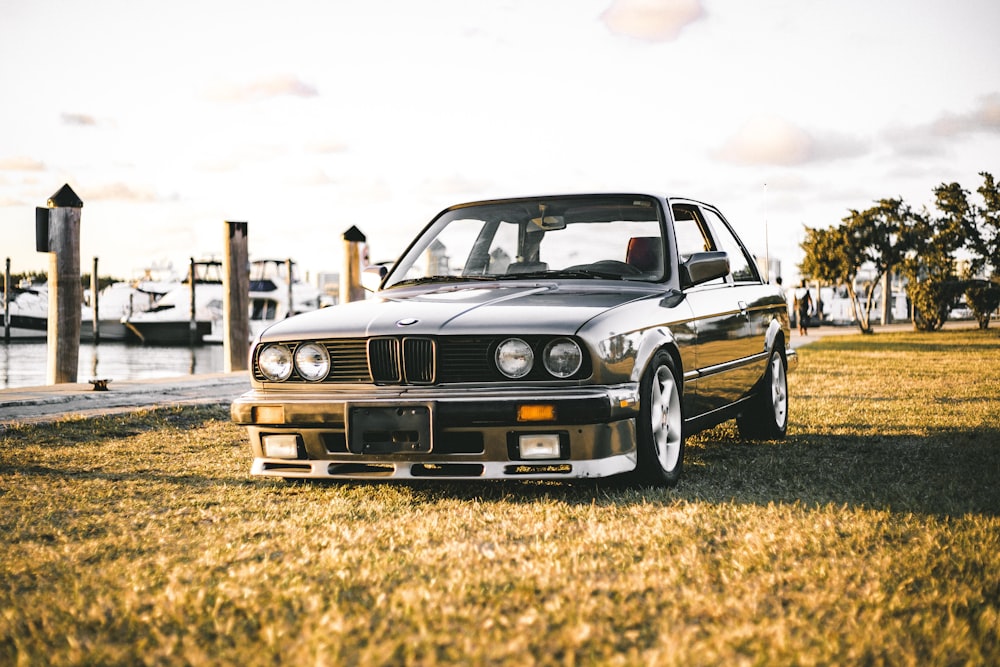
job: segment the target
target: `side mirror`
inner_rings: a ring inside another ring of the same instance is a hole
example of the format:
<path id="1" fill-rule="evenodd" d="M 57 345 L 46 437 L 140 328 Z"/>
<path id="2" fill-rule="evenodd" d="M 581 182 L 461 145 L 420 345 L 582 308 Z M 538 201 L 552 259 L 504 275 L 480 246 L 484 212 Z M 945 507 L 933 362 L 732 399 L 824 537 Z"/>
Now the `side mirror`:
<path id="1" fill-rule="evenodd" d="M 705 252 L 693 253 L 686 261 L 682 263 L 680 268 L 682 288 L 692 287 L 706 282 L 727 276 L 730 271 L 730 266 L 727 253 L 722 251 Z"/>
<path id="2" fill-rule="evenodd" d="M 362 286 L 367 292 L 376 292 L 380 286 L 383 279 L 388 274 L 388 266 L 380 263 L 367 266 L 362 270 L 361 279 Z"/>

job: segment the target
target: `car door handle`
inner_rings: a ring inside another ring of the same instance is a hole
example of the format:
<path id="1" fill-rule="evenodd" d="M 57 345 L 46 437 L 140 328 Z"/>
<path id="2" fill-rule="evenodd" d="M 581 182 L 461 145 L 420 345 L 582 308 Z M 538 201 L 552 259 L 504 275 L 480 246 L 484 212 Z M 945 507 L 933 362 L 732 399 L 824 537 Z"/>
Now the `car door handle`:
<path id="1" fill-rule="evenodd" d="M 747 303 L 743 301 L 739 301 L 738 304 L 740 311 L 741 316 L 745 318 L 749 322 L 750 319 L 749 314 L 748 307 Z"/>

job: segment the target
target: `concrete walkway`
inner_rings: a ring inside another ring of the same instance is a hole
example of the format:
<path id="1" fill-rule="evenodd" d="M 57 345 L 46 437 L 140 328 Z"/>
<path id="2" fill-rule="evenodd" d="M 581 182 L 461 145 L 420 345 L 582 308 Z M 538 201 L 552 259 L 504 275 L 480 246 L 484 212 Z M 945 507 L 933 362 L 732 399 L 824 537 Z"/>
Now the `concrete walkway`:
<path id="1" fill-rule="evenodd" d="M 107 391 L 95 391 L 90 383 L 65 384 L 0 390 L 0 425 L 47 422 L 74 417 L 90 417 L 132 411 L 144 408 L 194 404 L 216 404 L 229 405 L 232 400 L 250 388 L 249 374 L 242 372 L 183 376 L 178 378 L 109 382 Z"/>
<path id="2" fill-rule="evenodd" d="M 828 336 L 853 335 L 862 333 L 857 325 L 843 326 L 823 325 L 823 326 L 808 328 L 806 336 L 801 336 L 794 326 L 791 331 L 791 347 L 795 349 Z M 879 325 L 873 325 L 875 333 L 883 332 L 912 331 L 914 326 L 910 323 L 899 323 L 901 324 Z"/>

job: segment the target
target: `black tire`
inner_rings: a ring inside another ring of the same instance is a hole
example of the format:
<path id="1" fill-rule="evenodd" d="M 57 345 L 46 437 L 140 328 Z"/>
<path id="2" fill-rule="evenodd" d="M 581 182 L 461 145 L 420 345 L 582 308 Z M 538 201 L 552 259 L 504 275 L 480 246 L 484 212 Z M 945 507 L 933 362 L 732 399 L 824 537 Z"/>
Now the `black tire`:
<path id="1" fill-rule="evenodd" d="M 777 347 L 770 354 L 766 371 L 747 406 L 737 419 L 737 425 L 741 437 L 749 439 L 783 439 L 787 434 L 788 413 L 787 365 L 784 354 Z"/>
<path id="2" fill-rule="evenodd" d="M 637 426 L 637 465 L 635 473 L 636 481 L 653 486 L 670 487 L 676 485 L 682 473 L 684 446 L 683 419 L 680 383 L 676 368 L 670 355 L 664 351 L 658 351 L 653 357 L 640 381 L 640 410 Z"/>

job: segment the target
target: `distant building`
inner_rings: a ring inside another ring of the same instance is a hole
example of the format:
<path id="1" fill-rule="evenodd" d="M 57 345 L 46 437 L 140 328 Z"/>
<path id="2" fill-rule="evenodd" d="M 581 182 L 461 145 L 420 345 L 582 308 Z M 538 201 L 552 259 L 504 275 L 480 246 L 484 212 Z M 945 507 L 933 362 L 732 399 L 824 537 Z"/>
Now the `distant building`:
<path id="1" fill-rule="evenodd" d="M 340 272 L 317 272 L 316 286 L 321 292 L 320 302 L 322 307 L 339 304 L 340 288 Z"/>
<path id="2" fill-rule="evenodd" d="M 781 269 L 781 260 L 774 258 L 758 257 L 755 257 L 758 270 L 763 278 L 770 283 L 775 283 L 777 278 L 782 276 Z"/>

